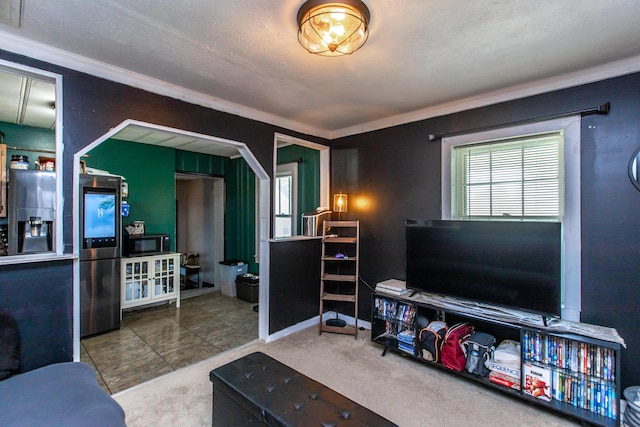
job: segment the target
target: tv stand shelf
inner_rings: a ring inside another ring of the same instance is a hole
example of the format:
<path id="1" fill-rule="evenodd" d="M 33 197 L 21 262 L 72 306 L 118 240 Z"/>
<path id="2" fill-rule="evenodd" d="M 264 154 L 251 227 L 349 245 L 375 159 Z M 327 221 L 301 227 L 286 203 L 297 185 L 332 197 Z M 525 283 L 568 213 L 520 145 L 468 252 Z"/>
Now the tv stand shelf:
<path id="1" fill-rule="evenodd" d="M 622 340 L 613 329 L 552 318 L 548 319 L 540 315 L 467 301 L 433 296 L 420 293 L 398 296 L 377 291 L 372 296 L 371 340 L 384 346 L 383 357 L 390 350 L 494 389 L 525 400 L 534 404 L 575 418 L 584 423 L 603 426 L 620 426 L 620 357 Z M 489 333 L 496 338 L 496 347 L 505 339 L 521 342 L 519 378 L 510 377 L 510 386 L 498 384 L 486 377 L 448 368 L 439 362 L 427 361 L 421 357 L 418 340 L 420 329 L 433 320 L 445 321 L 450 326 L 460 322 L 468 322 L 478 331 Z M 525 392 L 532 383 L 531 377 L 540 374 L 549 386 L 545 390 L 550 396 L 549 402 Z"/>

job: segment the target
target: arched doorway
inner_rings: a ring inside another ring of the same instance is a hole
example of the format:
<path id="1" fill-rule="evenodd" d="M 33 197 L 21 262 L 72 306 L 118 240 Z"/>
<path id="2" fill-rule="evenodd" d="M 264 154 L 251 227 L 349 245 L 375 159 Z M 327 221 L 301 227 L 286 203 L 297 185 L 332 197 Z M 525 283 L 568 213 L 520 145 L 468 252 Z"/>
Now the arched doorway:
<path id="1" fill-rule="evenodd" d="M 182 150 L 228 157 L 242 157 L 257 177 L 257 224 L 256 228 L 260 284 L 258 334 L 259 339 L 267 341 L 268 329 L 268 311 L 269 303 L 268 299 L 269 277 L 269 222 L 270 178 L 247 146 L 243 143 L 167 127 L 131 120 L 127 120 L 100 137 L 80 151 L 74 154 L 74 169 L 73 174 L 74 188 L 78 188 L 80 172 L 80 161 L 83 156 L 106 140 L 113 139 L 174 148 Z M 80 310 L 79 293 L 79 262 L 74 267 L 74 359 L 79 360 L 80 354 L 79 315 Z M 78 245 L 80 232 L 79 207 L 80 202 L 77 191 L 73 201 L 74 213 L 74 244 Z"/>

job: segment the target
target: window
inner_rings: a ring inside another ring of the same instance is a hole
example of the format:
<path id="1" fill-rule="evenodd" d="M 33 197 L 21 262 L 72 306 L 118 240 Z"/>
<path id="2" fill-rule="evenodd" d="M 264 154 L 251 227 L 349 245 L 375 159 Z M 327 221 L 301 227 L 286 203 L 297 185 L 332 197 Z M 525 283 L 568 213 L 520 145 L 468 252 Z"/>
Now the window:
<path id="1" fill-rule="evenodd" d="M 561 220 L 564 194 L 564 177 L 562 159 L 564 132 L 559 132 L 525 136 L 511 139 L 461 145 L 452 148 L 451 162 L 452 189 L 452 218 L 457 219 L 510 218 L 545 219 Z"/>
<path id="2" fill-rule="evenodd" d="M 275 205 L 274 209 L 275 215 L 275 223 L 274 238 L 285 237 L 290 237 L 295 235 L 297 212 L 297 163 L 290 163 L 288 164 L 278 165 L 275 183 Z"/>
<path id="3" fill-rule="evenodd" d="M 580 204 L 580 117 L 569 117 L 523 125 L 443 138 L 442 147 L 442 219 L 497 219 L 558 220 L 562 222 L 562 318 L 579 322 L 581 309 Z M 557 150 L 553 148 L 554 139 L 558 140 Z"/>
<path id="4" fill-rule="evenodd" d="M 13 264 L 19 262 L 37 262 L 65 255 L 63 241 L 64 236 L 62 215 L 63 211 L 63 159 L 62 120 L 62 76 L 20 64 L 0 60 L 0 79 L 3 89 L 0 99 L 1 109 L 5 114 L 0 124 L 0 130 L 5 136 L 1 158 L 5 163 L 1 165 L 3 171 L 0 175 L 0 215 L 2 223 L 0 233 L 5 240 L 0 246 L 0 252 L 10 256 L 0 257 L 0 264 Z M 43 214 L 42 235 L 40 235 L 36 249 L 32 247 L 28 249 L 20 243 L 24 236 L 22 223 L 29 223 L 29 217 L 15 213 L 21 211 L 14 201 L 7 203 L 7 184 L 9 172 L 8 168 L 12 155 L 26 155 L 29 159 L 28 169 L 32 170 L 36 169 L 36 162 L 52 164 L 55 175 L 54 190 L 48 189 L 47 206 L 41 207 Z M 39 108 L 44 104 L 48 108 Z"/>
<path id="5" fill-rule="evenodd" d="M 293 206 L 292 210 L 290 227 L 291 233 L 285 236 L 279 235 L 277 223 L 281 221 L 277 216 L 278 212 L 277 201 L 279 191 L 276 185 L 276 179 L 272 180 L 274 205 L 272 209 L 272 233 L 274 238 L 301 235 L 300 219 L 303 212 L 309 212 L 323 206 L 330 206 L 329 195 L 329 165 L 330 151 L 328 146 L 307 141 L 279 133 L 274 133 L 274 142 L 273 176 L 277 178 L 285 165 L 289 165 L 293 163 L 297 165 L 296 175 L 293 179 Z"/>

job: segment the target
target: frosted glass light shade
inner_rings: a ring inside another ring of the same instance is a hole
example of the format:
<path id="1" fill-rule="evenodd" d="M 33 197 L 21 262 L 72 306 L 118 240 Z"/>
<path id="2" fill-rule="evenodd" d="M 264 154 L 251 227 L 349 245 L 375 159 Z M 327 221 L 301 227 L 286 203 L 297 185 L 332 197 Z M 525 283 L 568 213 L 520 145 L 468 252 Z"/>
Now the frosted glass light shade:
<path id="1" fill-rule="evenodd" d="M 298 14 L 298 39 L 301 45 L 311 53 L 326 56 L 337 56 L 348 55 L 359 49 L 366 41 L 368 37 L 368 29 L 370 14 L 366 5 L 361 0 L 345 0 L 333 2 L 314 0 L 309 0 L 300 7 Z"/>

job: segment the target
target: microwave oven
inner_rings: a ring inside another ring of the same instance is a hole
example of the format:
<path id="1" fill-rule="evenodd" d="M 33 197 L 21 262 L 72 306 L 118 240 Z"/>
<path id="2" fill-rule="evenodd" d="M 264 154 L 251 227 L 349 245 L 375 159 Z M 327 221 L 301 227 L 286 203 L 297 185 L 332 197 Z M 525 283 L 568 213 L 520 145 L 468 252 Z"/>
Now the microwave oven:
<path id="1" fill-rule="evenodd" d="M 152 255 L 164 253 L 168 253 L 170 250 L 170 236 L 165 234 L 152 234 L 150 235 L 131 235 L 125 236 L 123 247 L 123 252 L 124 256 L 137 256 Z"/>

